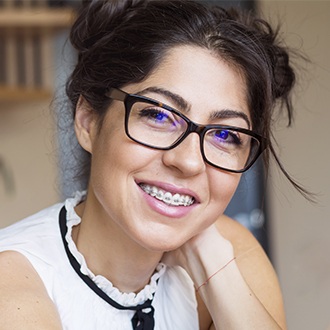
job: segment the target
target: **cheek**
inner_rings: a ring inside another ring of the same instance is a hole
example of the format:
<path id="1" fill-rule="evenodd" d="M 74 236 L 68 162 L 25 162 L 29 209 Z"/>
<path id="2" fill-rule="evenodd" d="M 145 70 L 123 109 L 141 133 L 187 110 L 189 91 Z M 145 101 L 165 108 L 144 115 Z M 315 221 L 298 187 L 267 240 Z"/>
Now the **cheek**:
<path id="1" fill-rule="evenodd" d="M 116 185 L 116 189 L 121 189 L 121 185 L 124 187 L 128 180 L 130 180 L 133 174 L 144 168 L 150 163 L 155 151 L 142 146 L 128 139 L 124 131 L 121 129 L 102 135 L 95 145 L 94 151 L 92 157 L 92 174 L 98 185 L 111 186 Z"/>
<path id="2" fill-rule="evenodd" d="M 242 174 L 235 174 L 227 172 L 222 172 L 217 170 L 210 175 L 209 175 L 211 203 L 218 206 L 219 211 L 224 212 L 235 192 L 239 183 Z"/>
<path id="3" fill-rule="evenodd" d="M 125 165 L 125 158 L 129 158 L 129 155 L 125 155 L 123 146 L 125 139 L 124 132 L 121 130 L 110 125 L 106 125 L 104 124 L 99 135 L 98 134 L 93 142 L 93 146 L 91 158 L 91 175 L 90 182 L 95 189 L 109 189 L 115 182 L 115 178 L 118 177 L 118 171 L 122 170 L 128 165 Z"/>

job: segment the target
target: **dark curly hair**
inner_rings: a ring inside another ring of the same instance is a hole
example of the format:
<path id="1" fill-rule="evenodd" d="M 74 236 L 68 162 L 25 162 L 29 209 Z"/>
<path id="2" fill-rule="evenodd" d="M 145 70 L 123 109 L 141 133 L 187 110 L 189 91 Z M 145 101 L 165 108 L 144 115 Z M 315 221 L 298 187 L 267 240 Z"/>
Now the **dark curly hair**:
<path id="1" fill-rule="evenodd" d="M 94 111 L 98 112 L 101 121 L 111 102 L 105 95 L 110 87 L 120 88 L 125 85 L 142 81 L 159 65 L 169 49 L 182 45 L 192 45 L 210 50 L 244 74 L 247 85 L 247 96 L 253 130 L 265 137 L 269 146 L 263 154 L 266 170 L 272 153 L 281 170 L 293 185 L 307 197 L 307 191 L 292 179 L 280 162 L 273 147 L 271 125 L 275 108 L 279 106 L 287 111 L 289 126 L 292 118 L 292 107 L 290 95 L 295 82 L 295 73 L 290 63 L 288 51 L 278 40 L 278 30 L 273 30 L 269 24 L 251 13 L 236 9 L 225 9 L 187 0 L 96 0 L 85 1 L 71 30 L 70 41 L 78 53 L 78 62 L 67 84 L 67 91 L 74 117 L 76 106 L 80 95 L 84 96 Z M 88 178 L 89 160 L 87 155 L 84 175 Z"/>

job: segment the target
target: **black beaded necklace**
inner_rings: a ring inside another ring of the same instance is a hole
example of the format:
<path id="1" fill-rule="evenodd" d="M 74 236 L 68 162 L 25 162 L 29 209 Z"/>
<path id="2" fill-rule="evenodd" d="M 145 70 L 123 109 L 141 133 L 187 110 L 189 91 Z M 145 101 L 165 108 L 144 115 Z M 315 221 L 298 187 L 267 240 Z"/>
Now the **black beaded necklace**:
<path id="1" fill-rule="evenodd" d="M 152 305 L 152 300 L 148 300 L 144 303 L 140 305 L 126 307 L 121 305 L 112 299 L 94 283 L 92 279 L 88 276 L 82 273 L 80 269 L 81 266 L 72 254 L 68 246 L 68 244 L 65 238 L 68 230 L 67 225 L 66 210 L 64 205 L 60 212 L 59 217 L 59 221 L 61 234 L 65 249 L 71 265 L 82 280 L 100 297 L 112 306 L 120 310 L 135 310 L 136 312 L 132 319 L 132 326 L 134 330 L 154 330 L 154 308 Z"/>

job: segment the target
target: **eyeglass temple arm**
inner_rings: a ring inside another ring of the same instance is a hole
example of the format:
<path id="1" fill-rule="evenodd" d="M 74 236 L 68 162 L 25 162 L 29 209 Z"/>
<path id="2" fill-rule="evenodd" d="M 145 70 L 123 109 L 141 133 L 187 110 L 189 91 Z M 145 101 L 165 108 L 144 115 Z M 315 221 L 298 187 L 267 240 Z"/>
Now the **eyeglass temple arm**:
<path id="1" fill-rule="evenodd" d="M 105 95 L 108 96 L 108 97 L 118 101 L 122 101 L 124 102 L 127 96 L 128 95 L 124 92 L 120 90 L 115 88 L 111 88 L 109 92 Z"/>

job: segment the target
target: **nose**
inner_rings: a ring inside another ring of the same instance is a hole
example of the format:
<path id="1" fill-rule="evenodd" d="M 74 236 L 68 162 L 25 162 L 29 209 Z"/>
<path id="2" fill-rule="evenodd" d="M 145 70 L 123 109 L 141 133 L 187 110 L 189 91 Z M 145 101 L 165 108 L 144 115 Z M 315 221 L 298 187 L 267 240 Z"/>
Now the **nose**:
<path id="1" fill-rule="evenodd" d="M 206 165 L 203 158 L 200 147 L 200 139 L 197 133 L 190 133 L 179 145 L 172 149 L 164 151 L 163 156 L 163 163 L 168 167 L 173 167 L 186 177 L 194 176 L 205 171 Z"/>

